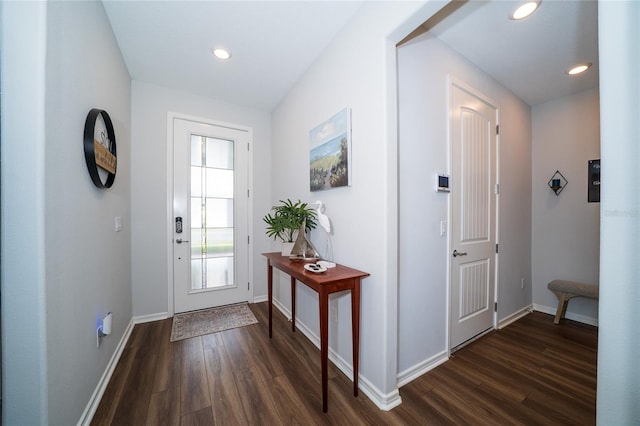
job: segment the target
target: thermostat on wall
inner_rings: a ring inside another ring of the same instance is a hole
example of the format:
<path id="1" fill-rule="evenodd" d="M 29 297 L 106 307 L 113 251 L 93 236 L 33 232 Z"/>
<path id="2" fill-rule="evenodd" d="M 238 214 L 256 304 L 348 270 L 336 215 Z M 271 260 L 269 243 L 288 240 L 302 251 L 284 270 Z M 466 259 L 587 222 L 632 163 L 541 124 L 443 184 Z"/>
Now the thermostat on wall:
<path id="1" fill-rule="evenodd" d="M 450 192 L 449 179 L 449 175 L 442 174 L 438 174 L 436 177 L 436 191 L 439 192 Z"/>

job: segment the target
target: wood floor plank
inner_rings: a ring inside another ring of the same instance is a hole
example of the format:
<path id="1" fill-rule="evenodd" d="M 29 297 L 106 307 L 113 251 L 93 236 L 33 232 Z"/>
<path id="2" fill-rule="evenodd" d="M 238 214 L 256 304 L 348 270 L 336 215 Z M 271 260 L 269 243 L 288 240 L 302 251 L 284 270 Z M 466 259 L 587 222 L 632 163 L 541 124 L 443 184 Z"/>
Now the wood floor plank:
<path id="1" fill-rule="evenodd" d="M 207 380 L 207 373 L 204 358 L 204 353 L 201 337 L 194 337 L 177 342 L 182 346 L 181 367 L 180 399 L 181 413 L 186 414 L 192 413 L 211 406 L 211 401 L 209 393 L 209 388 Z"/>
<path id="2" fill-rule="evenodd" d="M 154 386 L 154 393 L 152 393 L 146 420 L 147 426 L 162 425 L 172 426 L 180 424 L 181 367 L 182 349 L 182 345 L 179 344 L 169 343 L 171 330 L 171 320 L 164 320 L 162 326 L 163 326 L 162 335 L 163 342 L 160 344 L 159 351 L 158 361 L 156 369 L 157 374 Z M 158 392 L 157 389 L 163 389 Z"/>
<path id="3" fill-rule="evenodd" d="M 465 425 L 503 424 L 526 425 L 595 425 L 596 372 L 597 368 L 597 328 L 564 319 L 559 325 L 553 325 L 553 316 L 535 312 L 500 330 L 491 333 L 456 352 L 450 360 L 401 388 L 402 404 L 390 411 L 382 411 L 361 392 L 358 398 L 353 397 L 352 381 L 333 364 L 329 364 L 329 412 L 322 413 L 319 350 L 299 332 L 293 333 L 285 316 L 274 309 L 273 338 L 268 338 L 267 303 L 249 305 L 260 323 L 254 325 L 176 342 L 169 342 L 171 320 L 136 325 L 92 421 L 93 425 L 268 425 L 292 424 L 317 425 Z"/>
<path id="4" fill-rule="evenodd" d="M 153 392 L 160 392 L 167 389 L 170 376 L 175 364 L 173 357 L 175 353 L 171 348 L 180 345 L 171 345 L 170 339 L 166 338 L 166 336 L 170 336 L 172 324 L 171 318 L 166 320 L 158 321 L 158 325 L 161 327 L 160 334 L 162 337 L 159 341 L 159 345 L 157 349 L 158 357 L 157 361 L 156 374 L 154 380 Z"/>
<path id="5" fill-rule="evenodd" d="M 139 337 L 134 341 L 135 357 L 128 373 L 126 382 L 120 397 L 111 424 L 145 424 L 147 412 L 151 397 L 158 354 L 156 348 L 161 337 L 161 328 L 151 323 L 141 324 Z"/>
<path id="6" fill-rule="evenodd" d="M 129 372 L 135 358 L 134 348 L 126 347 L 121 355 L 118 365 L 114 372 L 98 406 L 91 422 L 92 426 L 102 426 L 112 424 L 113 417 L 124 389 Z M 133 332 L 131 337 L 133 339 Z"/>
<path id="7" fill-rule="evenodd" d="M 181 426 L 210 426 L 214 423 L 213 415 L 211 407 L 207 407 L 197 411 L 185 414 L 181 420 Z"/>
<path id="8" fill-rule="evenodd" d="M 234 363 L 229 359 L 225 350 L 221 333 L 215 333 L 202 340 L 207 343 L 204 346 L 205 360 L 207 372 L 207 376 L 213 411 L 214 424 L 219 425 L 224 425 L 245 424 L 246 420 L 242 404 L 242 398 L 238 391 L 232 371 L 234 367 Z"/>

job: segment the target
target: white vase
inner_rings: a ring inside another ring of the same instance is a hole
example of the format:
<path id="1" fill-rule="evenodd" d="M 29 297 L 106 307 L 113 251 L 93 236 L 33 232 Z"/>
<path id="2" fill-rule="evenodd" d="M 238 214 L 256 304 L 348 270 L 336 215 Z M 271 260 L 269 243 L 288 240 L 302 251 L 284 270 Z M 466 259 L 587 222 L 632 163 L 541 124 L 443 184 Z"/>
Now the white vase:
<path id="1" fill-rule="evenodd" d="M 294 244 L 294 242 L 283 242 L 281 248 L 281 252 L 282 256 L 290 256 L 292 248 L 293 248 Z"/>

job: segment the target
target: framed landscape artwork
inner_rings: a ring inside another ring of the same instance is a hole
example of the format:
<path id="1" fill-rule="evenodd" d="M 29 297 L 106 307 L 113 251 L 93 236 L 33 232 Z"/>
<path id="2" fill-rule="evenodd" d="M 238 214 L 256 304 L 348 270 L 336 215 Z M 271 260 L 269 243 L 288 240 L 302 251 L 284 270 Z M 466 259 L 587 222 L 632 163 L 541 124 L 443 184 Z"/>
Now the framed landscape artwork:
<path id="1" fill-rule="evenodd" d="M 317 191 L 351 185 L 351 113 L 349 108 L 345 108 L 310 131 L 310 191 Z"/>

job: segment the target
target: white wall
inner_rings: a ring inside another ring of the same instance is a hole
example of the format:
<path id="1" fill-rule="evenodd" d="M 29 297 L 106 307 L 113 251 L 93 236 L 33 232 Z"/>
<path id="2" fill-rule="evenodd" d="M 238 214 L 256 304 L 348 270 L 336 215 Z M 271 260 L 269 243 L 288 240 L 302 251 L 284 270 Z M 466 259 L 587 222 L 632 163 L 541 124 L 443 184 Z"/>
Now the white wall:
<path id="1" fill-rule="evenodd" d="M 437 39 L 427 33 L 398 48 L 399 114 L 399 178 L 400 206 L 399 211 L 400 233 L 399 333 L 398 368 L 401 382 L 428 369 L 430 364 L 447 355 L 448 236 L 440 236 L 440 220 L 448 221 L 448 195 L 435 192 L 434 182 L 436 173 L 449 173 L 448 118 L 448 74 L 473 87 L 498 104 L 500 129 L 499 144 L 499 239 L 500 245 L 498 287 L 498 319 L 503 319 L 528 307 L 531 303 L 531 232 L 531 136 L 530 108 L 508 90 Z M 525 288 L 521 288 L 521 277 L 525 279 Z"/>
<path id="2" fill-rule="evenodd" d="M 167 113 L 172 112 L 245 126 L 252 128 L 254 139 L 252 146 L 253 164 L 251 185 L 253 197 L 252 226 L 254 230 L 251 239 L 252 243 L 253 267 L 252 283 L 254 297 L 266 297 L 266 264 L 261 263 L 261 253 L 269 250 L 269 243 L 263 231 L 262 217 L 271 206 L 270 199 L 270 115 L 266 112 L 234 105 L 199 96 L 134 80 L 132 84 L 132 173 L 131 177 L 132 227 L 133 295 L 133 316 L 164 314 L 173 310 L 168 304 L 167 248 L 173 236 L 168 235 L 167 196 Z"/>
<path id="3" fill-rule="evenodd" d="M 597 424 L 623 425 L 640 424 L 640 365 L 638 355 L 640 351 L 640 284 L 640 167 L 640 105 L 638 101 L 640 93 L 640 28 L 640 2 L 599 2 L 600 102 L 602 169 L 600 270 L 597 412 Z"/>
<path id="4" fill-rule="evenodd" d="M 100 2 L 39 2 L 35 3 L 3 3 L 3 43 L 3 60 L 8 66 L 8 72 L 3 72 L 3 356 L 3 424 L 73 424 L 77 422 L 131 318 L 131 272 L 129 206 L 130 79 Z M 113 120 L 118 147 L 118 172 L 113 188 L 100 191 L 93 186 L 85 163 L 82 140 L 86 115 L 93 106 L 107 110 Z M 113 334 L 96 349 L 96 328 L 98 319 L 108 311 L 114 312 Z M 117 214 L 123 218 L 123 232 L 114 233 L 114 218 Z M 5 105 L 5 92 L 11 95 Z"/>
<path id="5" fill-rule="evenodd" d="M 335 261 L 371 273 L 362 281 L 360 351 L 361 389 L 381 407 L 388 408 L 399 402 L 396 383 L 397 367 L 397 253 L 396 249 L 397 233 L 397 179 L 395 111 L 395 44 L 438 9 L 438 5 L 430 3 L 423 7 L 419 3 L 397 2 L 371 2 L 364 5 L 272 114 L 272 202 L 285 198 L 306 201 L 323 200 L 333 224 L 333 252 Z M 353 186 L 311 193 L 309 189 L 309 130 L 345 107 L 352 109 Z M 330 300 L 330 311 L 337 311 L 338 321 L 329 325 L 330 347 L 346 364 L 351 365 L 350 295 L 342 294 Z M 297 304 L 298 319 L 314 333 L 318 335 L 318 309 L 316 294 L 299 284 Z M 290 307 L 288 278 L 281 273 L 274 281 L 274 294 L 286 307 Z M 319 231 L 312 231 L 312 239 L 320 240 Z"/>
<path id="6" fill-rule="evenodd" d="M 42 2 L 19 3 L 15 2 L 1 2 L 1 47 L 2 61 L 1 78 L 2 141 L 1 148 L 2 261 L 2 424 L 26 424 L 35 425 L 47 423 L 46 330 L 44 326 L 46 313 L 44 252 L 45 248 L 44 222 L 45 184 L 44 166 L 45 162 L 45 80 L 47 4 Z"/>
<path id="7" fill-rule="evenodd" d="M 532 233 L 533 299 L 536 309 L 554 314 L 557 307 L 557 298 L 547 287 L 547 283 L 555 279 L 562 279 L 597 284 L 599 280 L 600 203 L 587 203 L 588 161 L 600 158 L 600 129 L 598 88 L 571 95 L 533 107 L 533 191 L 532 195 L 533 211 Z M 567 317 L 596 325 L 598 301 L 584 298 L 575 298 L 568 304 Z M 570 182 L 557 197 L 547 184 L 557 169 Z"/>

